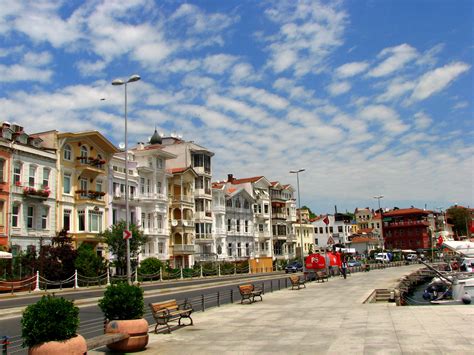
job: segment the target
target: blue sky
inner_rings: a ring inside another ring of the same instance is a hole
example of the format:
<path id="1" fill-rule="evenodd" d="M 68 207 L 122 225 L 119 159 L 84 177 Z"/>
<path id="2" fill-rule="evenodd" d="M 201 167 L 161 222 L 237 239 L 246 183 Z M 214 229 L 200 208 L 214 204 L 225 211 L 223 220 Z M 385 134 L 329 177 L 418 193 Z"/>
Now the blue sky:
<path id="1" fill-rule="evenodd" d="M 288 173 L 291 169 L 306 168 L 300 176 L 301 201 L 318 213 L 332 212 L 336 204 L 341 211 L 378 204 L 373 195 L 384 195 L 382 206 L 445 208 L 455 203 L 473 206 L 474 141 L 473 136 L 473 2 L 468 0 L 331 1 L 156 1 L 142 0 L 120 1 L 19 1 L 0 0 L 0 104 L 2 120 L 20 123 L 31 133 L 52 129 L 63 131 L 99 130 L 116 144 L 123 142 L 123 88 L 110 85 L 113 79 L 139 74 L 143 80 L 129 85 L 129 143 L 147 140 L 157 125 L 159 132 L 179 134 L 215 151 L 213 166 L 215 180 L 224 179 L 229 172 L 238 177 L 264 175 L 270 179 L 296 185 L 295 176 Z"/>

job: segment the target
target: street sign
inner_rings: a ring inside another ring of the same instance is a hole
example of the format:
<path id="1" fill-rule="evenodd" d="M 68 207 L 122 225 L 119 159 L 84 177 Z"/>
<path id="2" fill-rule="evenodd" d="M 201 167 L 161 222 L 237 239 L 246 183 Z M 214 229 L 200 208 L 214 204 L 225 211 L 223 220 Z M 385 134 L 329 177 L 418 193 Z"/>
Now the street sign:
<path id="1" fill-rule="evenodd" d="M 127 230 L 124 230 L 123 233 L 123 239 L 127 240 L 128 239 L 132 237 L 132 235 L 131 231 Z"/>

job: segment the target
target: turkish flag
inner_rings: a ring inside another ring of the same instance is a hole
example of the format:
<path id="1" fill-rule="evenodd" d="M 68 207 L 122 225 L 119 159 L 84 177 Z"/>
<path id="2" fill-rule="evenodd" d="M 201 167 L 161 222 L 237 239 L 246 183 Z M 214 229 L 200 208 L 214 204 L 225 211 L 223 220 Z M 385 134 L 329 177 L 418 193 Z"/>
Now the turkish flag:
<path id="1" fill-rule="evenodd" d="M 318 253 L 314 253 L 316 254 L 311 254 L 307 257 L 306 258 L 305 262 L 307 270 L 308 269 L 324 269 L 326 266 L 326 261 L 323 255 L 322 255 Z"/>
<path id="2" fill-rule="evenodd" d="M 444 241 L 442 236 L 439 236 L 437 241 L 437 245 L 440 246 L 442 245 L 443 241 Z"/>
<path id="3" fill-rule="evenodd" d="M 323 218 L 323 222 L 327 225 L 328 225 L 330 221 L 329 220 L 328 216 L 325 216 L 324 220 Z"/>

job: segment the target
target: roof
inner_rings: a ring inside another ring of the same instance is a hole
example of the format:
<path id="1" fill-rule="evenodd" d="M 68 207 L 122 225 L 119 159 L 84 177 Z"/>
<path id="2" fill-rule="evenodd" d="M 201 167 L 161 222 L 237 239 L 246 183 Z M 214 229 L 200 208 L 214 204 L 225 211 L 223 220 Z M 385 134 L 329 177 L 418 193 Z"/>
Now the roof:
<path id="1" fill-rule="evenodd" d="M 219 189 L 220 189 L 225 185 L 222 183 L 218 182 L 214 182 L 211 184 L 212 188 Z"/>
<path id="2" fill-rule="evenodd" d="M 187 172 L 188 170 L 192 172 L 196 177 L 198 175 L 192 167 L 181 167 L 179 168 L 174 168 L 165 170 L 169 173 L 174 174 L 181 174 Z"/>
<path id="3" fill-rule="evenodd" d="M 384 217 L 389 216 L 402 216 L 406 215 L 417 214 L 427 215 L 431 212 L 428 211 L 416 208 L 408 208 L 406 209 L 402 209 L 394 210 L 387 212 L 383 213 L 383 215 Z"/>
<path id="4" fill-rule="evenodd" d="M 232 180 L 232 184 L 239 184 L 248 183 L 248 182 L 252 183 L 256 182 L 264 177 L 265 176 L 256 176 L 254 177 L 244 178 L 240 179 L 236 179 Z"/>
<path id="5" fill-rule="evenodd" d="M 378 241 L 376 238 L 364 236 L 356 236 L 351 239 L 351 243 L 366 243 L 370 242 L 377 243 Z"/>

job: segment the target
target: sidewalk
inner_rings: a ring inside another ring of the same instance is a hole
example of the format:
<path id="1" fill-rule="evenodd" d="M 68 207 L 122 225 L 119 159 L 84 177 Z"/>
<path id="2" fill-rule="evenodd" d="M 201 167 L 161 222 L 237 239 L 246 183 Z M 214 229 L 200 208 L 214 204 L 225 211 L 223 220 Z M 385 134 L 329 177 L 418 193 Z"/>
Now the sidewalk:
<path id="1" fill-rule="evenodd" d="M 263 295 L 263 301 L 249 305 L 233 304 L 193 314 L 194 326 L 180 328 L 169 334 L 151 334 L 145 354 L 262 354 L 340 354 L 344 353 L 359 354 L 452 354 L 471 354 L 474 347 L 474 333 L 472 329 L 474 318 L 474 309 L 473 305 L 398 307 L 391 303 L 379 304 L 361 304 L 375 288 L 392 288 L 401 276 L 418 269 L 419 265 L 406 266 L 353 274 L 345 280 L 341 278 L 333 278 L 327 283 L 308 283 L 306 289 L 277 291 Z M 88 353 L 97 354 L 107 352 L 105 347 Z"/>

